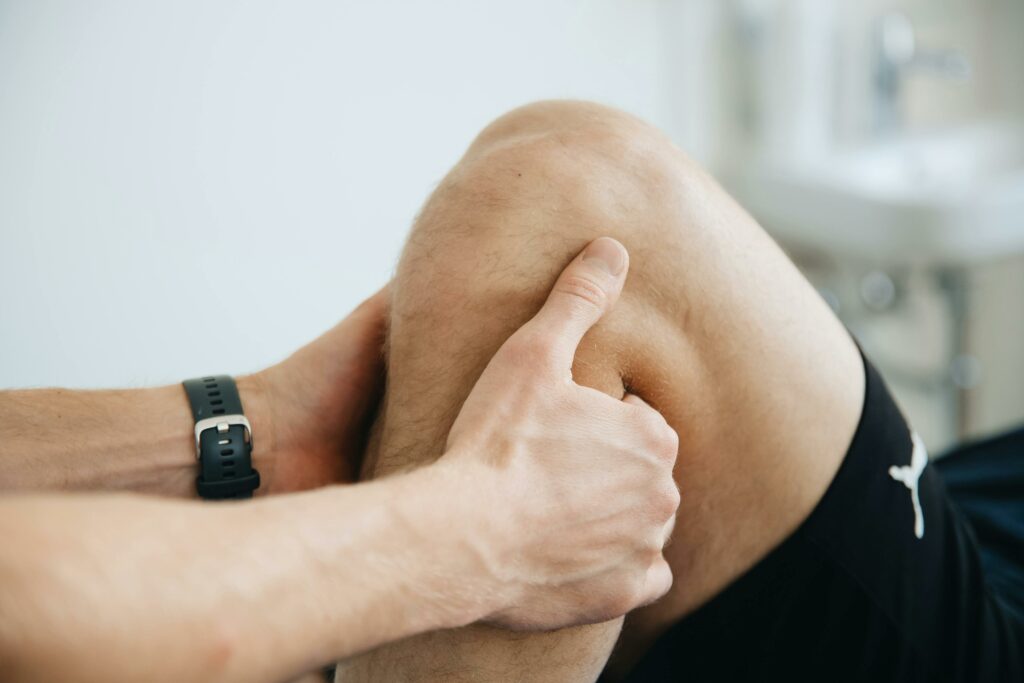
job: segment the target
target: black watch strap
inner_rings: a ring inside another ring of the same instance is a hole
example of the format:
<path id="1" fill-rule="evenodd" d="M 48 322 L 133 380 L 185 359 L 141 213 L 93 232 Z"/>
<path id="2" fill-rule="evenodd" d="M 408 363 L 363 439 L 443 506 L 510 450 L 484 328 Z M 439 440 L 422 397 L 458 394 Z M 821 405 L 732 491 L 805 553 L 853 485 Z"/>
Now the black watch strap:
<path id="1" fill-rule="evenodd" d="M 205 499 L 232 499 L 251 498 L 260 483 L 259 473 L 252 466 L 252 452 L 253 442 L 251 428 L 244 415 L 236 384 L 231 377 L 222 375 L 186 380 L 183 384 L 190 403 L 195 421 L 195 440 L 200 469 L 196 482 L 199 496 Z"/>

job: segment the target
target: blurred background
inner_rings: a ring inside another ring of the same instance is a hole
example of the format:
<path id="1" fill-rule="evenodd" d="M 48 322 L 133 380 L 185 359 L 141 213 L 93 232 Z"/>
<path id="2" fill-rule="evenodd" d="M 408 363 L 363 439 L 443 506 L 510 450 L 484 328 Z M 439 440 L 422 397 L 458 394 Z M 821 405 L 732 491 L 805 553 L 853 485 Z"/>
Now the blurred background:
<path id="1" fill-rule="evenodd" d="M 138 386 L 216 372 L 243 373 L 271 364 L 327 328 L 388 279 L 417 208 L 481 127 L 506 110 L 531 100 L 556 97 L 591 98 L 632 112 L 660 126 L 715 174 L 784 246 L 881 367 L 902 405 L 933 451 L 1024 420 L 1024 1 L 1011 0 L 521 0 L 516 2 L 148 1 L 0 0 L 0 386 Z"/>

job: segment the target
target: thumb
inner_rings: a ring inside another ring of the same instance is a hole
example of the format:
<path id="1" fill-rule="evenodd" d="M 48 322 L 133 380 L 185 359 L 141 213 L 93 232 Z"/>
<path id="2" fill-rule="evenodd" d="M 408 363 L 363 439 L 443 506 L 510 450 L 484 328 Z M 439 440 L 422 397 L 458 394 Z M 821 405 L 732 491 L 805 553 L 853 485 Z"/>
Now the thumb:
<path id="1" fill-rule="evenodd" d="M 583 336 L 616 302 L 624 284 L 628 267 L 628 254 L 624 246 L 610 237 L 602 237 L 591 242 L 561 273 L 543 307 L 529 324 L 532 332 L 546 332 L 556 340 L 553 352 L 556 362 L 567 367 L 571 366 L 577 348 Z"/>

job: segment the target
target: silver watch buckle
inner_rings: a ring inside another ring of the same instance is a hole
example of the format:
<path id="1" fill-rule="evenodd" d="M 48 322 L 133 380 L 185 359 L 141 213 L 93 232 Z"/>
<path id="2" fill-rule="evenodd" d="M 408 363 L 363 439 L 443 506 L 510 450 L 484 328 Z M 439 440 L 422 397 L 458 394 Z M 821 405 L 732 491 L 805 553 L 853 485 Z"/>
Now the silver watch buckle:
<path id="1" fill-rule="evenodd" d="M 245 416 L 240 414 L 234 414 L 230 415 L 222 415 L 205 418 L 196 422 L 194 430 L 196 455 L 197 460 L 200 459 L 200 435 L 205 431 L 209 429 L 216 429 L 219 434 L 225 434 L 231 426 L 235 426 L 239 425 L 243 426 L 245 431 L 244 440 L 251 446 L 253 442 L 251 427 L 249 422 Z"/>

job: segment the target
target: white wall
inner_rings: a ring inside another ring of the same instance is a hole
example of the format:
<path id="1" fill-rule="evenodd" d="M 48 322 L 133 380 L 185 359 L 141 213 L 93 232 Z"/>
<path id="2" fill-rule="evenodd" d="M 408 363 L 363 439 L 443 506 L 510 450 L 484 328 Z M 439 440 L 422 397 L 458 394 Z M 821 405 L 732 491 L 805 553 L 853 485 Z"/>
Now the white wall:
<path id="1" fill-rule="evenodd" d="M 549 96 L 604 100 L 701 140 L 701 119 L 679 122 L 677 97 L 687 86 L 666 71 L 666 60 L 686 58 L 685 50 L 665 50 L 666 21 L 685 23 L 685 16 L 655 0 L 439 2 L 304 2 L 0 0 L 0 387 L 49 385 L 100 386 L 169 382 L 210 372 L 245 372 L 275 361 L 331 325 L 388 278 L 416 209 L 474 135 L 491 118 L 520 103 Z M 700 26 L 685 25 L 675 37 L 700 36 Z"/>

